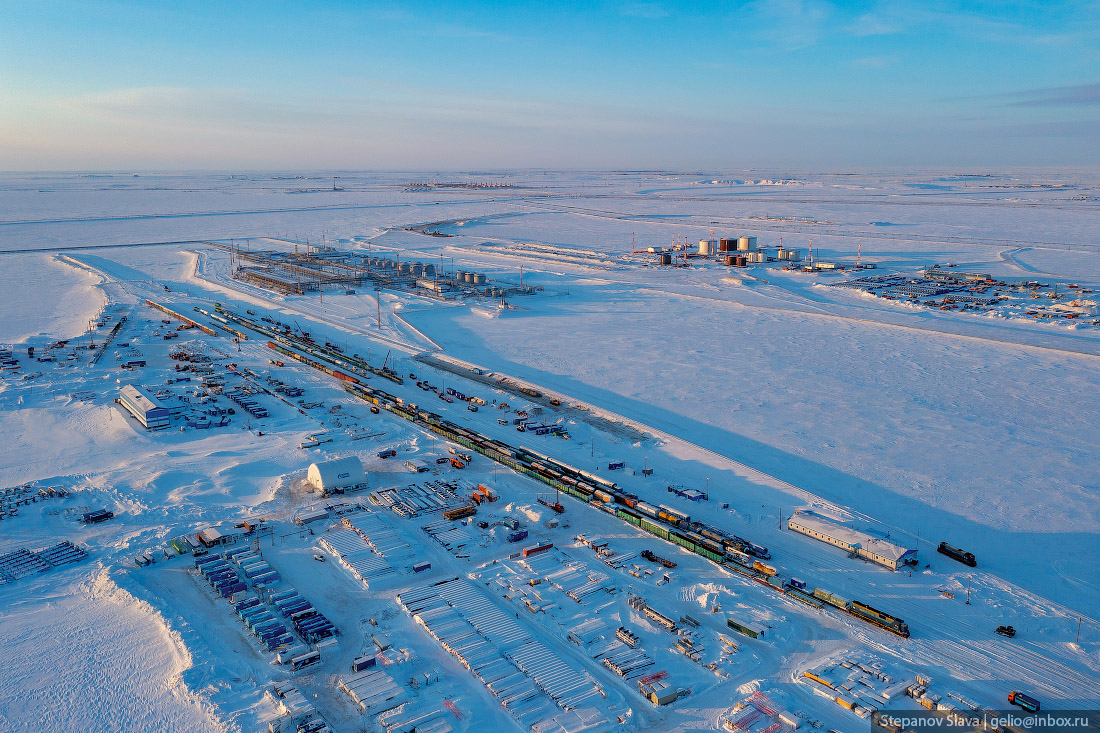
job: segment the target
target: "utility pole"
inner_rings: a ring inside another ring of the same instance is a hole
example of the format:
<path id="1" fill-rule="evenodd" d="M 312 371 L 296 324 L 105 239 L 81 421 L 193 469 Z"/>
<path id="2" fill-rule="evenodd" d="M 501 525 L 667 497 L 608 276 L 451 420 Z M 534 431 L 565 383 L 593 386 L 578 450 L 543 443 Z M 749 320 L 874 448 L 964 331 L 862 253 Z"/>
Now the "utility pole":
<path id="1" fill-rule="evenodd" d="M 376 287 L 375 290 L 376 296 L 377 318 L 377 327 L 380 331 L 381 328 L 380 309 L 380 294 L 381 288 Z"/>
<path id="2" fill-rule="evenodd" d="M 967 596 L 966 605 L 971 605 L 970 597 L 970 593 L 972 576 L 968 576 Z"/>
<path id="3" fill-rule="evenodd" d="M 780 505 L 779 510 L 779 525 L 778 527 L 781 531 L 783 528 L 782 512 L 782 508 Z"/>
<path id="4" fill-rule="evenodd" d="M 1082 619 L 1083 617 L 1079 615 L 1079 623 L 1076 638 L 1075 644 L 1079 645 L 1080 633 Z"/>

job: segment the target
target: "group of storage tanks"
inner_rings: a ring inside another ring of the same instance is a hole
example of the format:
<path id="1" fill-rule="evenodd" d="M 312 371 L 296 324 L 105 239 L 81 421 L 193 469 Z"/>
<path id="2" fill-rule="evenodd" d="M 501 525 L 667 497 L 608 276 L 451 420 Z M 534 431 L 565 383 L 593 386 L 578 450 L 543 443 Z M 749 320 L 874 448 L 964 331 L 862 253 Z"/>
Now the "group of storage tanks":
<path id="1" fill-rule="evenodd" d="M 745 266 L 752 263 L 763 263 L 769 261 L 770 257 L 766 251 L 757 248 L 757 236 L 742 236 L 741 237 L 699 241 L 699 254 L 703 256 L 719 256 L 727 266 Z M 779 248 L 776 254 L 776 259 L 797 262 L 801 260 L 801 251 L 796 249 L 789 249 Z"/>
<path id="2" fill-rule="evenodd" d="M 415 277 L 433 277 L 435 274 L 435 266 L 429 263 L 411 262 L 400 262 L 386 258 L 375 257 L 367 258 L 368 264 L 375 269 L 385 271 L 390 271 L 394 274 L 407 275 Z"/>
<path id="3" fill-rule="evenodd" d="M 422 263 L 413 261 L 401 262 L 387 258 L 379 257 L 367 258 L 367 263 L 376 270 L 387 271 L 393 274 L 402 275 L 419 278 L 433 278 L 436 274 L 436 266 L 430 263 Z M 485 285 L 488 277 L 482 273 L 467 272 L 459 270 L 454 273 L 454 280 L 456 284 Z"/>
<path id="4" fill-rule="evenodd" d="M 484 285 L 487 281 L 486 274 L 469 272 L 459 270 L 455 272 L 455 280 L 459 283 L 463 283 L 477 285 Z"/>

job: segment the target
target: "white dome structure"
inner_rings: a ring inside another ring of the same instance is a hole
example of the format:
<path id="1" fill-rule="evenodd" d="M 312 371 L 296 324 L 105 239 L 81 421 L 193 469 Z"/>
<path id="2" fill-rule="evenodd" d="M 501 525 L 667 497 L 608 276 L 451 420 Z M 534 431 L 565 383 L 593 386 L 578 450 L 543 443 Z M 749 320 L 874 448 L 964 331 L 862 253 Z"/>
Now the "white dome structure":
<path id="1" fill-rule="evenodd" d="M 307 476 L 307 482 L 311 484 L 324 494 L 342 493 L 346 488 L 358 485 L 366 482 L 366 476 L 360 459 L 354 456 L 323 462 L 311 464 L 308 469 Z"/>

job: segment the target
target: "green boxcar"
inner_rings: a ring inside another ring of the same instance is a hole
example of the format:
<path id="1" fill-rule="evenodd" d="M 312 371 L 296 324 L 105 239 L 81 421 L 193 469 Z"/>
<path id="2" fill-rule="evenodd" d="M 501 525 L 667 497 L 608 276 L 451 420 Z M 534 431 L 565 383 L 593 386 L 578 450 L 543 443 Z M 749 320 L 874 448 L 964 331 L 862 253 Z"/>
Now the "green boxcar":
<path id="1" fill-rule="evenodd" d="M 678 533 L 669 533 L 669 539 L 673 542 L 684 547 L 692 552 L 696 552 L 696 545 L 694 542 Z"/>
<path id="2" fill-rule="evenodd" d="M 620 509 L 616 511 L 616 515 L 620 518 L 633 524 L 640 526 L 640 517 L 635 516 Z"/>
<path id="3" fill-rule="evenodd" d="M 707 558 L 717 563 L 721 563 L 723 559 L 723 555 L 719 555 L 719 554 L 700 546 L 701 547 L 697 547 L 697 552 Z"/>
<path id="4" fill-rule="evenodd" d="M 640 519 L 640 523 L 639 526 L 649 532 L 667 540 L 669 539 L 669 534 L 668 530 L 645 519 Z"/>

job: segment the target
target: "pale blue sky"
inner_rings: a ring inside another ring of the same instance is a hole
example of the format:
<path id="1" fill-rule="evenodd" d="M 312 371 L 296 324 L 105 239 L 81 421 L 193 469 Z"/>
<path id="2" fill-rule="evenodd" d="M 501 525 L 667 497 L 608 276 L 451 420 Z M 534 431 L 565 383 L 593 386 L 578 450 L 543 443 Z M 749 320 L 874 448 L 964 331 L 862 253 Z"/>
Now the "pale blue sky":
<path id="1" fill-rule="evenodd" d="M 70 169 L 257 168 L 428 169 L 512 167 L 737 169 L 747 167 L 1100 165 L 1100 2 L 836 2 L 788 0 L 733 3 L 492 3 L 256 2 L 252 3 L 0 2 L 0 169 Z"/>

